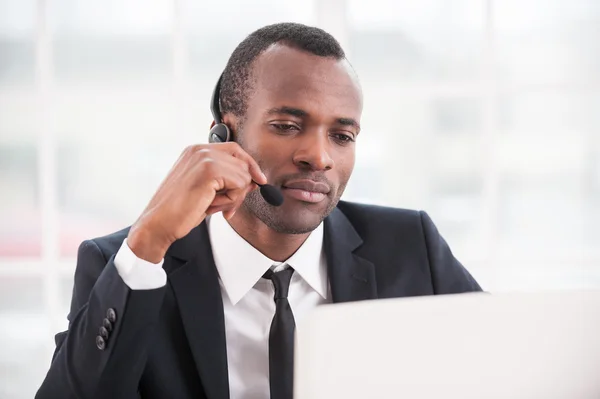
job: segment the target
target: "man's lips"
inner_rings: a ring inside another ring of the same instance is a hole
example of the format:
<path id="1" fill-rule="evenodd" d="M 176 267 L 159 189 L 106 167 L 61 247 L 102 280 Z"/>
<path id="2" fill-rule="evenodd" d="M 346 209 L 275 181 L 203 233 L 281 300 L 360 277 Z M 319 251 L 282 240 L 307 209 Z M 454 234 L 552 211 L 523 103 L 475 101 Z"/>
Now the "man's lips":
<path id="1" fill-rule="evenodd" d="M 309 192 L 327 194 L 330 192 L 330 188 L 327 184 L 307 179 L 300 180 L 296 180 L 284 183 L 283 188 L 304 190 Z"/>
<path id="2" fill-rule="evenodd" d="M 284 195 L 288 195 L 296 199 L 304 202 L 315 203 L 323 201 L 327 196 L 331 189 L 327 184 L 307 179 L 296 180 L 285 183 L 282 187 Z"/>

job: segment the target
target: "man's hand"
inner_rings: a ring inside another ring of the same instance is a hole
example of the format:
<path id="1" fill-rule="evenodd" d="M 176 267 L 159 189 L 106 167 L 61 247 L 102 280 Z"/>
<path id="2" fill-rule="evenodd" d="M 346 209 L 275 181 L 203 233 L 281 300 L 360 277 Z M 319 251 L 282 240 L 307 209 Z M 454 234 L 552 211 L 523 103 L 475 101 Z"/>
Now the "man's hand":
<path id="1" fill-rule="evenodd" d="M 160 262 L 171 244 L 176 240 L 183 237 L 202 222 L 207 215 L 222 211 L 228 220 L 241 205 L 248 192 L 258 187 L 255 183 L 266 184 L 267 180 L 257 163 L 235 141 L 217 144 L 196 145 L 186 148 L 162 183 L 141 215 L 131 228 L 127 240 L 131 249 L 139 258 L 155 263 Z"/>

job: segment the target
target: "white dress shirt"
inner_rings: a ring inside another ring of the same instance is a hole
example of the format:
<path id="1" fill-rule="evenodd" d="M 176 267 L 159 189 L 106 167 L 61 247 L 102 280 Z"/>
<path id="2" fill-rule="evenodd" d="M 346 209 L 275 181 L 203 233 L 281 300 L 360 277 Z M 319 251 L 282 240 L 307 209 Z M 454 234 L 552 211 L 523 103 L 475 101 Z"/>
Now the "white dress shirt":
<path id="1" fill-rule="evenodd" d="M 277 272 L 291 265 L 295 270 L 290 283 L 288 299 L 296 322 L 318 305 L 331 302 L 325 257 L 322 247 L 323 239 L 323 224 L 314 230 L 300 248 L 286 262 L 275 262 L 258 251 L 246 241 L 230 226 L 221 213 L 217 213 L 207 219 L 210 240 L 223 298 L 230 394 L 231 399 L 269 398 L 269 376 L 268 343 L 270 327 L 275 311 L 273 282 L 260 278 L 270 268 Z M 120 276 L 131 289 L 153 289 L 166 285 L 166 274 L 162 268 L 162 262 L 155 264 L 135 257 L 125 239 L 115 258 L 115 265 Z"/>

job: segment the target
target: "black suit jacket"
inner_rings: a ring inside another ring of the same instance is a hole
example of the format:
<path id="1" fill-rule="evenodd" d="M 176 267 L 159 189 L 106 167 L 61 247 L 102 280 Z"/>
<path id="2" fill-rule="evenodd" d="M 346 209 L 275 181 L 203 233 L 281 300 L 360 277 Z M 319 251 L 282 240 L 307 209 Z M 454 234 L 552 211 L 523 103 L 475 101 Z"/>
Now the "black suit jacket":
<path id="1" fill-rule="evenodd" d="M 221 293 L 206 226 L 204 222 L 185 237 L 175 242 L 167 252 L 163 266 L 167 274 L 167 286 L 151 290 L 130 290 L 121 279 L 113 263 L 115 255 L 128 233 L 128 229 L 100 238 L 83 242 L 79 248 L 68 330 L 56 335 L 56 348 L 50 368 L 37 394 L 36 398 L 202 398 L 217 399 L 229 397 L 224 318 Z M 482 290 L 478 284 L 453 255 L 427 214 L 421 212 L 342 202 L 324 221 L 324 244 L 333 303 L 383 298 L 459 293 Z M 107 313 L 113 311 L 116 317 L 103 351 L 98 348 L 96 340 Z"/>

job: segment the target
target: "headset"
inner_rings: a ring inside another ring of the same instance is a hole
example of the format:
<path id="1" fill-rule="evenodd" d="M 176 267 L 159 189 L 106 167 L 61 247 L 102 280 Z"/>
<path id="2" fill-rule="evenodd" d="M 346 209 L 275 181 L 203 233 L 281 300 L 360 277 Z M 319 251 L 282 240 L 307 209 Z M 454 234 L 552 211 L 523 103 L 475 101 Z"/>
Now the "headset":
<path id="1" fill-rule="evenodd" d="M 230 128 L 223 122 L 221 118 L 220 105 L 220 90 L 221 84 L 223 77 L 222 73 L 218 80 L 213 92 L 211 101 L 210 108 L 215 124 L 211 129 L 209 133 L 209 143 L 223 143 L 232 140 Z"/>
<path id="2" fill-rule="evenodd" d="M 214 89 L 212 96 L 210 107 L 215 124 L 210 130 L 208 139 L 209 143 L 224 143 L 232 140 L 231 132 L 228 126 L 222 121 L 220 109 L 220 90 L 223 74 L 221 74 Z M 274 186 L 268 184 L 260 185 L 255 182 L 260 188 L 260 192 L 266 202 L 273 206 L 280 206 L 284 201 L 284 199 L 280 189 Z"/>

